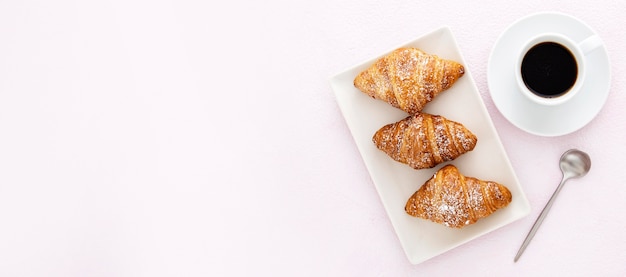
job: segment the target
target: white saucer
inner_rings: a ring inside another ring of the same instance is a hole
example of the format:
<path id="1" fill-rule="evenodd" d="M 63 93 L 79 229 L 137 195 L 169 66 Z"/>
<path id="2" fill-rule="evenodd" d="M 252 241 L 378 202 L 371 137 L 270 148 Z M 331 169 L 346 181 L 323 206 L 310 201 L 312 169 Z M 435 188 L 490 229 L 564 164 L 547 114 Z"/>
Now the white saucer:
<path id="1" fill-rule="evenodd" d="M 539 105 L 527 98 L 520 92 L 515 79 L 515 66 L 519 53 L 525 42 L 533 37 L 546 32 L 563 34 L 575 41 L 580 41 L 596 33 L 590 27 L 583 22 L 569 15 L 551 12 L 533 14 L 523 18 L 510 25 L 498 39 L 491 53 L 488 64 L 488 82 L 489 90 L 495 105 L 502 115 L 515 126 L 529 133 L 542 136 L 558 136 L 568 134 L 578 130 L 590 122 L 601 110 L 608 97 L 610 85 L 610 67 L 608 55 L 604 44 L 587 55 L 585 60 L 586 74 L 582 89 L 570 101 L 560 105 L 548 107 Z"/>

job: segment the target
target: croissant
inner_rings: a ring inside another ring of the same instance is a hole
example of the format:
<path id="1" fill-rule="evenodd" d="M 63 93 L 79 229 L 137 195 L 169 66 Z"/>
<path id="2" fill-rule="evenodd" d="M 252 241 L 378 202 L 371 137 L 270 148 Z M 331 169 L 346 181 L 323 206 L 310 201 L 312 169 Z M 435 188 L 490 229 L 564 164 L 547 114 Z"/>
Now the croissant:
<path id="1" fill-rule="evenodd" d="M 395 123 L 389 124 L 379 129 L 374 135 L 372 139 L 377 148 L 388 154 L 390 157 L 399 162 L 404 163 L 416 169 L 431 168 L 443 162 L 452 160 L 465 153 L 474 149 L 477 142 L 477 137 L 460 123 L 447 119 L 442 116 L 423 113 L 417 113 Z"/>
<path id="2" fill-rule="evenodd" d="M 354 86 L 371 97 L 382 100 L 411 114 L 421 111 L 426 104 L 439 94 L 453 85 L 464 73 L 464 66 L 454 61 L 442 59 L 435 55 L 428 54 L 416 48 L 400 48 L 378 60 L 354 79 Z"/>
<path id="3" fill-rule="evenodd" d="M 409 215 L 426 219 L 449 227 L 460 228 L 474 223 L 478 220 L 488 216 L 497 210 L 506 206 L 512 201 L 512 195 L 506 187 L 496 182 L 479 180 L 475 178 L 462 175 L 454 165 L 447 165 L 441 169 L 412 195 L 406 203 L 405 210 Z"/>

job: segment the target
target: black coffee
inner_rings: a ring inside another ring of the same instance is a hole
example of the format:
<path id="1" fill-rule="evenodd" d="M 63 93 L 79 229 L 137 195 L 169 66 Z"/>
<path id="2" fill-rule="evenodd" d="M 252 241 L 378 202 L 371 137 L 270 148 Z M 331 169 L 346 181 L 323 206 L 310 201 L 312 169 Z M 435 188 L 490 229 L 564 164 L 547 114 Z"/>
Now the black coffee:
<path id="1" fill-rule="evenodd" d="M 566 48 L 560 44 L 552 42 L 543 42 L 534 46 L 527 52 L 522 61 L 521 70 L 522 78 L 527 88 L 538 96 L 546 98 L 558 97 L 566 93 L 574 84 L 576 80 L 578 71 L 576 61 L 572 53 Z"/>

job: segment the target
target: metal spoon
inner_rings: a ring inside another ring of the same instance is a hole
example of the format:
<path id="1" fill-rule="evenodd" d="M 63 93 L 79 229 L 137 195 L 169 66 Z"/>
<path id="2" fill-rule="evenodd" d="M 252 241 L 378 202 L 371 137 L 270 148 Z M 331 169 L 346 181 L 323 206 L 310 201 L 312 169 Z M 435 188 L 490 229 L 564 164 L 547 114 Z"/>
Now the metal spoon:
<path id="1" fill-rule="evenodd" d="M 548 213 L 553 203 L 564 184 L 568 179 L 581 177 L 585 175 L 589 172 L 591 165 L 590 157 L 585 152 L 575 149 L 570 149 L 561 156 L 559 164 L 563 175 L 562 180 L 535 222 L 517 253 L 514 259 L 516 263 L 534 236 L 539 227 Z"/>

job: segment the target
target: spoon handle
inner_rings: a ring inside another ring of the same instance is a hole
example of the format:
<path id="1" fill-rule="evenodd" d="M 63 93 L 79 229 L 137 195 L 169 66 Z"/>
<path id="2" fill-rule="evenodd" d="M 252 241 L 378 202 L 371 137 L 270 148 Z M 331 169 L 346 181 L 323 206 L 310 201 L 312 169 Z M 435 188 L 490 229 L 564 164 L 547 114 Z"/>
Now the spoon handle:
<path id="1" fill-rule="evenodd" d="M 520 257 L 534 236 L 536 232 L 542 223 L 544 219 L 547 215 L 552 206 L 555 199 L 558 194 L 567 180 L 568 178 L 565 176 L 563 176 L 562 180 L 553 194 L 536 220 L 517 253 L 514 259 L 514 262 L 517 262 Z"/>

